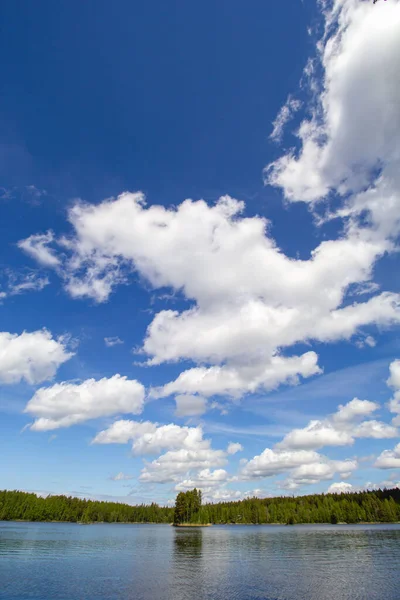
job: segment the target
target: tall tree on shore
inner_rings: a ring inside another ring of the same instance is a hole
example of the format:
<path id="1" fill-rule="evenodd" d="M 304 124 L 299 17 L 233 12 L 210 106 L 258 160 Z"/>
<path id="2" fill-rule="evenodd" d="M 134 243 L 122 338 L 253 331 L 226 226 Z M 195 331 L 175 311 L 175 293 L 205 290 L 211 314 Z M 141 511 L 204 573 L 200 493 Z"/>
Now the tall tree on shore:
<path id="1" fill-rule="evenodd" d="M 199 514 L 201 507 L 201 491 L 196 489 L 185 492 L 178 493 L 175 504 L 174 515 L 174 524 L 177 525 L 187 522 L 187 523 L 198 522 Z"/>

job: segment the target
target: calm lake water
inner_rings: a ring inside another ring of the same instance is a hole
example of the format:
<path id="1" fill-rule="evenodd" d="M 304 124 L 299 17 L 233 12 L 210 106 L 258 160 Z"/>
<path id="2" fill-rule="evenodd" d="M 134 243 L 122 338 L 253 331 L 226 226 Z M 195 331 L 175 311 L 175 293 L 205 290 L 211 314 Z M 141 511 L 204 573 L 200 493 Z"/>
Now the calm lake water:
<path id="1" fill-rule="evenodd" d="M 351 526 L 217 526 L 201 529 L 181 529 L 160 525 L 122 525 L 102 524 L 85 526 L 56 523 L 0 523 L 0 598 L 10 600 L 94 600 L 98 599 L 151 600 L 298 600 L 371 599 L 400 600 L 400 525 Z"/>

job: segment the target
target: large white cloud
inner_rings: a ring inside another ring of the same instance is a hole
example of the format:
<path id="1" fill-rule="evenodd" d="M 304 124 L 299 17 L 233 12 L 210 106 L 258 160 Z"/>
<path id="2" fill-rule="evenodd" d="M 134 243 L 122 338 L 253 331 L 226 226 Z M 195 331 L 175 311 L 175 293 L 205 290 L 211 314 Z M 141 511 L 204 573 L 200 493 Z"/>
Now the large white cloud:
<path id="1" fill-rule="evenodd" d="M 327 488 L 327 493 L 336 494 L 349 493 L 355 490 L 352 484 L 345 482 L 338 482 L 330 485 L 328 489 Z"/>
<path id="2" fill-rule="evenodd" d="M 267 447 L 263 452 L 246 463 L 242 470 L 242 476 L 249 479 L 258 478 L 262 478 L 283 473 L 295 468 L 309 464 L 318 463 L 320 455 L 314 451 L 300 450 L 274 450 Z"/>
<path id="3" fill-rule="evenodd" d="M 68 288 L 74 296 L 86 295 L 102 301 L 107 298 L 113 286 L 123 278 L 124 267 L 134 268 L 155 287 L 168 286 L 180 291 L 195 304 L 192 309 L 181 312 L 166 310 L 157 313 L 148 329 L 143 346 L 151 364 L 189 359 L 199 363 L 208 363 L 222 369 L 204 372 L 190 371 L 184 376 L 202 382 L 218 380 L 210 386 L 210 393 L 242 394 L 259 388 L 270 389 L 282 383 L 318 373 L 316 354 L 308 353 L 299 357 L 282 357 L 278 350 L 300 342 L 316 340 L 327 342 L 349 339 L 365 325 L 390 326 L 400 321 L 399 295 L 384 292 L 364 302 L 342 306 L 349 286 L 369 281 L 375 261 L 387 250 L 386 241 L 372 239 L 357 231 L 336 240 L 326 241 L 317 246 L 308 260 L 295 260 L 284 255 L 268 234 L 266 220 L 260 217 L 242 218 L 244 204 L 228 197 L 221 198 L 214 206 L 187 200 L 173 210 L 158 206 L 145 207 L 142 194 L 126 194 L 98 205 L 76 204 L 68 215 L 74 229 L 73 238 L 59 240 L 69 257 L 63 266 Z M 199 387 L 192 383 L 176 393 L 206 393 L 203 382 Z"/>
<path id="4" fill-rule="evenodd" d="M 305 428 L 293 430 L 287 434 L 281 442 L 277 444 L 277 448 L 313 450 L 327 446 L 342 446 L 354 444 L 355 438 L 370 438 L 381 439 L 398 437 L 398 430 L 394 426 L 375 420 L 359 421 L 369 416 L 379 408 L 379 404 L 369 401 L 355 398 L 344 406 L 339 406 L 338 411 L 323 420 L 312 420 Z"/>
<path id="5" fill-rule="evenodd" d="M 44 329 L 36 331 L 17 334 L 6 332 L 0 332 L 0 383 L 14 384 L 24 380 L 30 384 L 36 384 L 52 378 L 60 365 L 69 360 L 74 354 L 67 350 L 68 340 L 64 337 L 54 339 L 49 331 Z"/>
<path id="6" fill-rule="evenodd" d="M 384 450 L 378 457 L 374 465 L 375 467 L 383 469 L 400 469 L 400 443 L 397 444 L 393 450 Z"/>
<path id="7" fill-rule="evenodd" d="M 387 379 L 387 384 L 394 389 L 394 394 L 390 401 L 388 405 L 390 411 L 398 416 L 393 419 L 392 423 L 397 426 L 400 426 L 400 360 L 394 360 L 390 365 L 390 376 L 388 380 Z"/>
<path id="8" fill-rule="evenodd" d="M 146 464 L 139 477 L 140 481 L 150 483 L 158 483 L 177 482 L 185 476 L 207 469 L 225 466 L 227 462 L 226 453 L 221 450 L 215 450 L 211 448 L 211 444 L 209 440 L 203 440 L 202 444 L 192 449 L 182 448 L 178 450 L 170 450 L 153 461 Z"/>
<path id="9" fill-rule="evenodd" d="M 308 352 L 300 356 L 295 356 L 287 358 L 279 356 L 273 356 L 267 366 L 260 364 L 246 364 L 238 366 L 226 366 L 200 367 L 189 369 L 181 373 L 176 380 L 171 382 L 160 388 L 151 389 L 151 395 L 157 398 L 163 397 L 178 393 L 193 393 L 198 392 L 207 397 L 215 395 L 221 395 L 239 397 L 248 392 L 254 392 L 258 389 L 271 390 L 284 383 L 291 384 L 298 384 L 300 375 L 305 378 L 322 372 L 317 364 L 318 356 L 313 352 Z"/>
<path id="10" fill-rule="evenodd" d="M 123 443 L 132 442 L 132 447 L 134 454 L 141 455 L 157 454 L 166 449 L 195 448 L 200 447 L 203 442 L 203 432 L 201 426 L 193 427 L 181 426 L 174 424 L 160 425 L 149 421 L 141 422 L 126 420 L 120 420 L 113 423 L 109 428 L 98 433 L 91 443 L 98 444 Z"/>
<path id="11" fill-rule="evenodd" d="M 211 440 L 203 438 L 202 426 L 193 427 L 181 426 L 174 424 L 161 425 L 147 421 L 141 422 L 126 420 L 118 420 L 107 429 L 97 434 L 92 443 L 98 444 L 121 443 L 132 442 L 132 450 L 134 455 L 148 455 L 157 454 L 164 451 L 158 458 L 145 465 L 140 476 L 140 481 L 157 483 L 176 482 L 184 480 L 199 480 L 213 468 L 223 466 L 227 463 L 227 452 L 220 450 L 214 450 L 211 446 Z"/>
<path id="12" fill-rule="evenodd" d="M 92 206 L 78 201 L 69 211 L 71 235 L 56 239 L 52 233 L 32 235 L 19 246 L 44 265 L 56 268 L 68 292 L 75 298 L 89 297 L 99 302 L 106 301 L 117 284 L 126 281 L 133 269 L 155 288 L 169 287 L 180 293 L 190 302 L 190 308 L 182 311 L 164 310 L 155 315 L 147 330 L 142 349 L 150 365 L 182 360 L 193 360 L 195 367 L 184 372 L 173 382 L 156 391 L 160 396 L 174 393 L 210 395 L 221 394 L 237 397 L 259 390 L 269 390 L 285 383 L 293 383 L 319 373 L 317 356 L 312 351 L 300 356 L 289 356 L 293 344 L 349 340 L 367 326 L 389 327 L 400 323 L 400 295 L 389 291 L 378 292 L 372 281 L 375 264 L 386 253 L 395 250 L 395 238 L 400 228 L 400 112 L 400 84 L 397 74 L 400 69 L 400 0 L 393 0 L 380 11 L 369 2 L 354 0 L 323 1 L 327 29 L 318 46 L 323 75 L 318 83 L 308 62 L 307 68 L 312 92 L 311 119 L 304 119 L 298 132 L 300 152 L 286 154 L 268 167 L 267 181 L 282 189 L 287 200 L 314 203 L 327 197 L 330 191 L 341 197 L 320 219 L 338 218 L 342 227 L 335 239 L 324 239 L 302 261 L 285 255 L 271 236 L 268 221 L 261 216 L 243 217 L 244 203 L 224 195 L 212 207 L 203 201 L 186 200 L 175 207 L 147 206 L 142 193 L 127 193 Z M 279 139 L 285 122 L 301 104 L 291 95 L 274 125 L 273 137 Z M 363 301 L 353 291 L 358 287 L 370 296 Z"/>
<path id="13" fill-rule="evenodd" d="M 65 382 L 57 383 L 50 387 L 37 390 L 25 408 L 25 412 L 34 416 L 36 421 L 29 427 L 36 431 L 46 431 L 78 424 L 90 419 L 124 413 L 138 414 L 142 412 L 144 400 L 144 388 L 137 380 L 130 380 L 117 374 L 108 379 L 104 378 L 99 380 L 89 379 L 79 384 Z"/>
<path id="14" fill-rule="evenodd" d="M 325 3 L 328 8 L 326 12 L 327 25 L 324 38 L 319 45 L 320 57 L 323 70 L 323 80 L 319 83 L 312 74 L 311 85 L 319 87 L 316 105 L 311 119 L 303 121 L 298 131 L 301 147 L 299 154 L 289 153 L 268 167 L 267 176 L 270 183 L 281 186 L 288 200 L 311 202 L 324 198 L 331 189 L 345 195 L 349 192 L 358 192 L 370 186 L 374 179 L 372 171 L 378 166 L 383 166 L 383 179 L 378 179 L 378 188 L 391 183 L 392 168 L 399 159 L 400 115 L 398 109 L 400 94 L 400 82 L 397 74 L 400 69 L 400 2 L 393 0 L 378 12 L 371 2 L 360 2 L 356 0 L 339 0 Z"/>
<path id="15" fill-rule="evenodd" d="M 287 489 L 295 489 L 299 486 L 304 485 L 311 485 L 323 480 L 332 479 L 337 472 L 344 478 L 349 476 L 358 466 L 357 461 L 348 459 L 343 461 L 332 460 L 327 457 L 312 450 L 288 450 L 277 448 L 276 449 L 266 448 L 261 454 L 256 456 L 245 464 L 240 472 L 240 476 L 244 479 L 260 479 L 285 473 L 289 475 L 287 479 L 280 486 Z"/>

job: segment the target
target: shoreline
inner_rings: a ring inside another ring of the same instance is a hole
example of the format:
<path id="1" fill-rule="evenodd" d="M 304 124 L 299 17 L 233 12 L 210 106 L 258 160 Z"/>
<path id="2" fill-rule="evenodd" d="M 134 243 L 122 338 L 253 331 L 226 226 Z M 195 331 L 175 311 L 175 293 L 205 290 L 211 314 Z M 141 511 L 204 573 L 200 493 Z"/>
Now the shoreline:
<path id="1" fill-rule="evenodd" d="M 392 522 L 394 521 L 384 522 L 377 521 L 369 522 L 364 521 L 353 523 L 341 522 L 334 524 L 328 522 L 324 523 L 297 523 L 293 524 L 281 523 L 210 523 L 206 524 L 186 523 L 181 524 L 152 522 L 114 522 L 104 521 L 82 522 L 71 521 L 51 520 L 34 521 L 22 519 L 11 519 L 7 520 L 0 520 L 0 525 L 3 523 L 49 523 L 54 524 L 58 523 L 62 524 L 81 525 L 157 525 L 170 526 L 179 528 L 186 527 L 201 527 L 224 526 L 244 526 L 248 527 L 255 526 L 260 526 L 264 527 L 273 526 L 273 527 L 280 526 L 296 527 L 297 526 L 322 526 L 320 525 L 335 527 L 346 525 L 350 525 L 354 526 L 361 525 L 400 525 L 400 521 Z"/>

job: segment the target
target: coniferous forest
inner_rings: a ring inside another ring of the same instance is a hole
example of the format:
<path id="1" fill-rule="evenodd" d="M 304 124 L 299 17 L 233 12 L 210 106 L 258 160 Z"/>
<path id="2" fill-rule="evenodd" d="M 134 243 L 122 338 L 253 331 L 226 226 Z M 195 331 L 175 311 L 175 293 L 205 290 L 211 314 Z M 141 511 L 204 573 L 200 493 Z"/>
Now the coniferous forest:
<path id="1" fill-rule="evenodd" d="M 201 491 L 193 490 L 177 496 L 178 512 L 172 507 L 161 507 L 157 504 L 132 506 L 120 503 L 95 501 L 62 496 L 39 497 L 32 493 L 17 491 L 0 491 L 0 520 L 57 521 L 88 523 L 100 522 L 123 523 L 173 523 L 254 524 L 349 523 L 372 522 L 400 522 L 400 489 L 385 489 L 381 490 L 340 494 L 325 494 L 294 497 L 281 497 L 260 499 L 250 498 L 240 501 L 201 505 Z"/>

